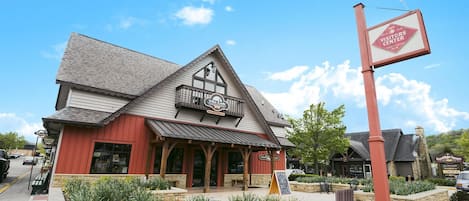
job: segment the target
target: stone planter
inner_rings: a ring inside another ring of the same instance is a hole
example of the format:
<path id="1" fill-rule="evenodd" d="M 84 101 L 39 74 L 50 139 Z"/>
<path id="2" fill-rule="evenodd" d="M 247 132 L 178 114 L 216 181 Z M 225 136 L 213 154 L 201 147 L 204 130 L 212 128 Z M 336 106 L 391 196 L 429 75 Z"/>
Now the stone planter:
<path id="1" fill-rule="evenodd" d="M 169 190 L 155 190 L 151 191 L 154 195 L 163 198 L 164 201 L 184 201 L 187 193 L 187 190 L 174 187 L 173 187 Z"/>
<path id="2" fill-rule="evenodd" d="M 427 191 L 409 195 L 405 196 L 397 195 L 390 195 L 391 201 L 449 201 L 448 192 L 448 190 L 442 189 L 434 189 L 436 190 Z M 354 192 L 354 200 L 357 201 L 374 201 L 374 193 L 369 192 L 355 191 Z"/>
<path id="3" fill-rule="evenodd" d="M 305 183 L 293 181 L 290 181 L 289 183 L 292 191 L 309 192 L 313 193 L 316 192 L 321 192 L 319 183 Z M 346 184 L 339 184 L 334 183 L 330 184 L 331 186 L 331 192 L 334 192 L 338 190 L 350 189 L 350 185 Z"/>

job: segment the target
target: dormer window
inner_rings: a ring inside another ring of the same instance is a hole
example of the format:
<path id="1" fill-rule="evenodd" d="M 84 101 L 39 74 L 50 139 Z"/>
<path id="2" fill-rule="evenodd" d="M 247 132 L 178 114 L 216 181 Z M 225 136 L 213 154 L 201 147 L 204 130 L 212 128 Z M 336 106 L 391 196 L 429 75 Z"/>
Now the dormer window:
<path id="1" fill-rule="evenodd" d="M 201 69 L 196 72 L 193 76 L 193 79 L 192 86 L 214 92 L 220 93 L 226 95 L 226 84 L 224 80 L 220 74 L 217 70 L 216 67 L 213 62 L 211 62 L 205 66 Z"/>

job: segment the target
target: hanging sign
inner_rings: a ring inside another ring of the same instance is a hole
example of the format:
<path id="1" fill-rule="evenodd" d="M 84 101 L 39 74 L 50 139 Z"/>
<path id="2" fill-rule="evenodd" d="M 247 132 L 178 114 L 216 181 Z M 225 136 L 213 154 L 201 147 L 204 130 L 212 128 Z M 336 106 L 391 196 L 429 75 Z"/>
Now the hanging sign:
<path id="1" fill-rule="evenodd" d="M 430 49 L 422 16 L 420 10 L 415 10 L 393 19 L 367 29 L 371 63 L 375 67 L 379 67 L 401 61 L 430 53 Z"/>
<path id="2" fill-rule="evenodd" d="M 288 179 L 286 175 L 285 171 L 283 171 L 275 170 L 273 175 L 272 176 L 271 183 L 269 191 L 269 194 L 278 194 L 282 195 L 287 194 L 291 194 L 291 190 L 290 188 Z"/>
<path id="3" fill-rule="evenodd" d="M 224 111 L 228 110 L 228 104 L 222 95 L 218 93 L 212 93 L 209 97 L 205 99 L 204 104 L 206 106 L 210 108 L 210 110 L 207 110 L 207 113 L 216 115 L 221 116 L 225 116 L 225 115 Z"/>

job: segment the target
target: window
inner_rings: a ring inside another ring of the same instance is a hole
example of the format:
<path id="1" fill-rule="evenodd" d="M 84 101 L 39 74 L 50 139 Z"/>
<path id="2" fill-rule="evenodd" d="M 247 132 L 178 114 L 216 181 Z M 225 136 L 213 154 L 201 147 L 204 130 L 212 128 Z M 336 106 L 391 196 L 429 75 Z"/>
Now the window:
<path id="1" fill-rule="evenodd" d="M 244 165 L 241 153 L 239 152 L 229 152 L 228 155 L 228 165 L 229 163 L 228 173 L 233 174 L 239 174 L 243 173 L 244 169 Z"/>
<path id="2" fill-rule="evenodd" d="M 174 148 L 169 155 L 167 160 L 166 173 L 182 173 L 182 166 L 183 162 L 184 150 L 183 148 Z M 162 149 L 161 147 L 158 147 L 155 156 L 153 173 L 158 174 L 160 173 Z"/>
<path id="3" fill-rule="evenodd" d="M 129 159 L 130 161 L 131 146 L 133 145 L 127 144 L 117 144 L 96 142 L 93 154 L 92 160 L 92 164 L 91 168 L 90 173 L 101 174 L 128 174 Z"/>
<path id="4" fill-rule="evenodd" d="M 217 70 L 213 62 L 211 62 L 204 67 L 198 71 L 193 75 L 193 79 L 192 86 L 195 87 L 206 90 L 223 94 L 226 94 L 226 84 L 224 80 Z"/>

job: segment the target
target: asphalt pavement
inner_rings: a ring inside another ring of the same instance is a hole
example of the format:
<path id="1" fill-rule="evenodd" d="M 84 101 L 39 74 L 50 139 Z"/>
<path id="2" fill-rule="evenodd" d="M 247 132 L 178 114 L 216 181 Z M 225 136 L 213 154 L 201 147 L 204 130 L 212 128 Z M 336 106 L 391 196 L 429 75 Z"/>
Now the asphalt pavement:
<path id="1" fill-rule="evenodd" d="M 29 181 L 31 172 L 32 171 L 31 179 L 34 180 L 35 176 L 39 174 L 39 170 L 41 166 L 39 163 L 31 168 L 31 165 L 22 165 L 23 157 L 15 159 L 10 159 L 10 169 L 6 179 L 3 180 L 0 184 L 0 201 L 28 201 L 30 198 L 31 186 L 28 190 Z"/>

